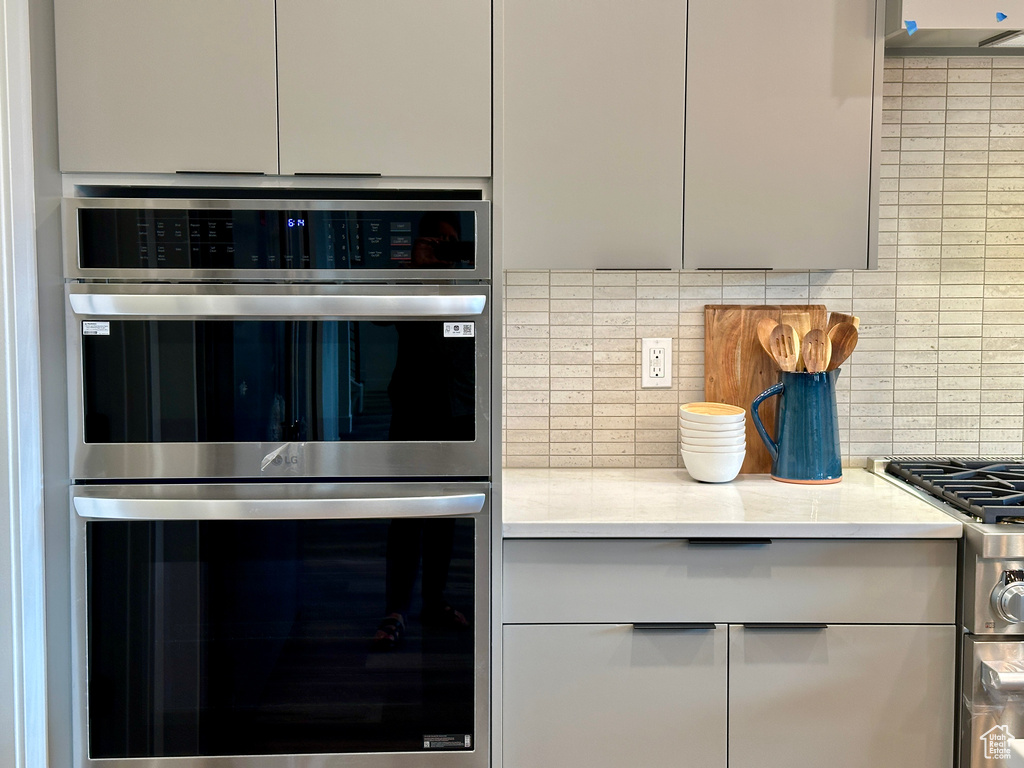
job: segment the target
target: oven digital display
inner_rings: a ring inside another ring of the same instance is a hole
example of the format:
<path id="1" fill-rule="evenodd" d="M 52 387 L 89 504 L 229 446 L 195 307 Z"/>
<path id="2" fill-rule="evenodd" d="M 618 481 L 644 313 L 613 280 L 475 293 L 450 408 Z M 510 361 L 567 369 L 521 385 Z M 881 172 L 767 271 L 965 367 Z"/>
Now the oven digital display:
<path id="1" fill-rule="evenodd" d="M 80 240 L 79 256 L 81 268 L 105 269 L 334 270 L 473 269 L 476 263 L 475 218 L 472 211 L 243 210 L 231 209 L 120 209 L 86 208 L 79 210 Z"/>

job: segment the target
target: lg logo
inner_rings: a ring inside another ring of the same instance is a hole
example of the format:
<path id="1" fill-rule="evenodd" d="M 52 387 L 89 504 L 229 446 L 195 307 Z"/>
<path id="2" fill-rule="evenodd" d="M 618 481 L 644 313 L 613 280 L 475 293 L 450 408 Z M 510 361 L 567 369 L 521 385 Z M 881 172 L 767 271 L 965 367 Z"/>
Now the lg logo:
<path id="1" fill-rule="evenodd" d="M 264 456 L 261 462 L 261 471 L 282 474 L 297 474 L 301 472 L 301 446 L 292 445 L 288 444 L 280 447 L 276 450 Z"/>

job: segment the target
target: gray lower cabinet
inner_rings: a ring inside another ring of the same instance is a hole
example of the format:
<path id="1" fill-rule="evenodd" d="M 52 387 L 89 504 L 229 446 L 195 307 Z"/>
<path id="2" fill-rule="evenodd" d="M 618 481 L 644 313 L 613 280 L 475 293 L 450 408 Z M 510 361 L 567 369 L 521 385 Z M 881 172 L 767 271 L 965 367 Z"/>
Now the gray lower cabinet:
<path id="1" fill-rule="evenodd" d="M 59 153 L 60 169 L 65 172 L 173 173 L 178 171 L 277 173 L 277 138 L 275 42 L 275 9 L 273 0 L 176 0 L 170 3 L 159 0 L 55 0 Z"/>
<path id="2" fill-rule="evenodd" d="M 511 539 L 503 543 L 502 768 L 671 766 L 760 768 L 952 768 L 954 735 L 956 540 L 799 540 Z"/>
<path id="3" fill-rule="evenodd" d="M 569 625 L 507 625 L 503 631 L 503 765 L 507 768 L 537 768 L 544 766 L 591 768 L 620 768 L 643 765 L 647 768 L 726 768 L 727 725 L 728 627 L 710 624 L 705 628 L 619 624 L 573 624 Z"/>
<path id="4" fill-rule="evenodd" d="M 378 174 L 385 176 L 445 176 L 488 177 L 491 169 L 491 3 L 487 0 L 277 0 L 281 173 Z"/>
<path id="5" fill-rule="evenodd" d="M 956 629 L 952 626 L 890 625 L 830 625 L 824 628 L 753 628 L 729 626 L 729 768 L 891 768 L 947 768 L 953 764 L 953 701 Z"/>
<path id="6" fill-rule="evenodd" d="M 686 56 L 686 3 L 673 0 L 505 0 L 503 4 L 502 114 L 500 192 L 503 211 L 502 258 L 506 269 L 681 268 L 683 123 Z"/>

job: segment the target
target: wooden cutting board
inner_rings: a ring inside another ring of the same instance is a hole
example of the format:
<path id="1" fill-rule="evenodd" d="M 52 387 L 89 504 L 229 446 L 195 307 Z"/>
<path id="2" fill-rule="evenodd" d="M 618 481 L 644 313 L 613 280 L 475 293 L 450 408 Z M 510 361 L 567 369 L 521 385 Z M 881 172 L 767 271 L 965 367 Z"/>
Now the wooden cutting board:
<path id="1" fill-rule="evenodd" d="M 778 321 L 785 312 L 810 312 L 812 328 L 826 328 L 827 310 L 824 305 L 705 305 L 705 400 L 733 404 L 747 409 L 746 429 L 747 451 L 740 473 L 745 474 L 769 473 L 771 468 L 771 457 L 756 430 L 749 409 L 754 398 L 778 381 L 778 366 L 759 344 L 756 329 L 761 319 L 767 317 Z M 775 405 L 772 399 L 763 404 L 760 411 L 762 421 L 771 436 L 775 436 Z"/>

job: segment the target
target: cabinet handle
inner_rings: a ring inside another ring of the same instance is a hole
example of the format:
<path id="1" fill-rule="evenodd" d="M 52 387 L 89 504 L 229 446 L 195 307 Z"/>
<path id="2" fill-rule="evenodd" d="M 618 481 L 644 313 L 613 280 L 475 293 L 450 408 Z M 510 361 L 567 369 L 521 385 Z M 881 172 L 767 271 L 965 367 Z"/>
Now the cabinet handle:
<path id="1" fill-rule="evenodd" d="M 745 629 L 756 630 L 810 630 L 815 631 L 828 629 L 828 625 L 823 623 L 797 622 L 759 622 L 757 623 L 745 623 L 742 625 Z"/>
<path id="2" fill-rule="evenodd" d="M 174 173 L 184 175 L 230 175 L 253 176 L 264 176 L 267 174 L 262 171 L 238 171 L 216 170 L 176 170 Z"/>
<path id="3" fill-rule="evenodd" d="M 296 176 L 311 177 L 336 177 L 359 178 L 377 178 L 382 177 L 382 173 L 378 172 L 346 172 L 341 171 L 337 172 L 296 172 L 292 175 Z"/>
<path id="4" fill-rule="evenodd" d="M 695 630 L 702 631 L 712 630 L 716 629 L 716 625 L 712 623 L 686 622 L 674 623 L 668 622 L 666 623 L 651 622 L 649 623 L 632 623 L 633 630 L 687 630 L 691 631 Z"/>
<path id="5" fill-rule="evenodd" d="M 709 537 L 705 538 L 691 538 L 687 540 L 691 546 L 726 547 L 738 547 L 765 546 L 772 543 L 772 538 L 722 538 Z"/>

